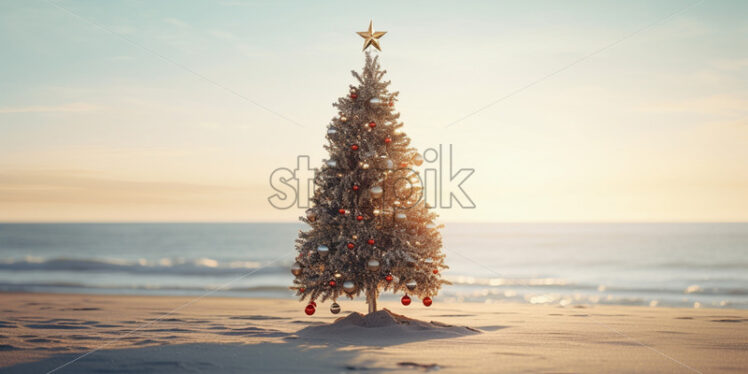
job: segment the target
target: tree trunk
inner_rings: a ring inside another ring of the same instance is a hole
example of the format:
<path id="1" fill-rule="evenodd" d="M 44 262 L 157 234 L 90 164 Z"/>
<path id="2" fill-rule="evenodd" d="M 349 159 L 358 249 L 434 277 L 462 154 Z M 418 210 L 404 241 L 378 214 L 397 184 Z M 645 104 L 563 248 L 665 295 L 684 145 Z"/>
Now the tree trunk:
<path id="1" fill-rule="evenodd" d="M 369 314 L 373 313 L 377 311 L 376 301 L 377 297 L 377 289 L 373 287 L 374 288 L 369 288 L 366 293 L 368 306 L 368 312 Z"/>

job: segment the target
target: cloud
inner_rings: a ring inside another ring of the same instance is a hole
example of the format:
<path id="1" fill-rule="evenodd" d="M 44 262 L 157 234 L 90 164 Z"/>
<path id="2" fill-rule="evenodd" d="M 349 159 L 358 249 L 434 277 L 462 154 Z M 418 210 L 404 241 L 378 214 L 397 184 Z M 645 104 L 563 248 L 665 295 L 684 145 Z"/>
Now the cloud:
<path id="1" fill-rule="evenodd" d="M 224 183 L 212 184 L 171 181 L 147 180 L 136 180 L 127 178 L 109 177 L 103 173 L 83 170 L 46 169 L 33 171 L 25 170 L 0 171 L 0 221 L 22 222 L 61 221 L 206 221 L 288 220 L 298 215 L 294 210 L 272 210 L 267 202 L 268 187 L 263 184 L 243 184 L 231 185 Z"/>
<path id="2" fill-rule="evenodd" d="M 132 35 L 136 33 L 138 30 L 134 27 L 126 25 L 115 25 L 111 26 L 108 26 L 109 29 L 115 33 L 118 34 Z"/>
<path id="3" fill-rule="evenodd" d="M 748 68 L 748 58 L 735 58 L 731 59 L 719 59 L 712 62 L 711 65 L 717 68 L 722 70 L 729 71 L 741 72 Z"/>
<path id="4" fill-rule="evenodd" d="M 203 200 L 220 200 L 221 197 L 247 194 L 250 188 L 243 186 L 227 186 L 165 181 L 142 181 L 108 178 L 93 172 L 82 170 L 40 170 L 38 171 L 10 171 L 0 172 L 0 202 L 43 202 L 48 203 L 63 202 L 84 204 L 117 203 L 159 203 L 192 202 Z"/>
<path id="5" fill-rule="evenodd" d="M 218 3 L 223 6 L 230 7 L 240 7 L 252 5 L 248 3 L 240 1 L 232 0 L 226 0 L 224 1 L 219 1 Z"/>
<path id="6" fill-rule="evenodd" d="M 135 60 L 136 59 L 132 56 L 125 55 L 121 55 L 119 56 L 114 56 L 110 58 L 110 60 L 115 61 L 125 61 L 127 62 Z"/>
<path id="7" fill-rule="evenodd" d="M 230 32 L 222 30 L 213 30 L 209 33 L 213 36 L 219 39 L 234 41 L 238 39 L 237 36 Z"/>
<path id="8" fill-rule="evenodd" d="M 163 19 L 164 22 L 173 26 L 174 26 L 182 28 L 189 28 L 190 24 L 184 21 L 174 18 L 167 18 Z"/>
<path id="9" fill-rule="evenodd" d="M 38 105 L 10 107 L 0 107 L 0 114 L 23 113 L 53 113 L 57 112 L 64 113 L 78 113 L 95 111 L 101 109 L 99 106 L 87 103 L 70 103 L 66 104 L 49 106 Z"/>
<path id="10" fill-rule="evenodd" d="M 713 95 L 709 96 L 699 97 L 680 100 L 674 100 L 664 101 L 645 106 L 641 108 L 643 111 L 650 112 L 692 113 L 697 114 L 701 114 L 727 116 L 744 115 L 748 114 L 748 99 L 741 97 L 730 95 Z"/>

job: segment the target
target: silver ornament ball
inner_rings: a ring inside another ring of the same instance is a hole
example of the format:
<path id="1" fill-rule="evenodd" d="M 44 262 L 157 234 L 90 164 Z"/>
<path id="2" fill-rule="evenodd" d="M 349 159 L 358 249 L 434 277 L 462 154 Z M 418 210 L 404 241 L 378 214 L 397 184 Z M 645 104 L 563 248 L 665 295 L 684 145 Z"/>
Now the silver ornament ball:
<path id="1" fill-rule="evenodd" d="M 383 191 L 382 187 L 378 186 L 375 186 L 370 189 L 370 191 L 371 197 L 376 199 L 381 197 L 383 193 Z"/>
<path id="2" fill-rule="evenodd" d="M 370 259 L 367 263 L 367 269 L 370 271 L 378 271 L 380 268 L 380 263 L 378 260 L 374 259 Z"/>
<path id="3" fill-rule="evenodd" d="M 329 248 L 325 245 L 319 245 L 317 248 L 317 252 L 322 256 L 324 256 L 328 254 L 329 252 Z"/>
<path id="4" fill-rule="evenodd" d="M 330 309 L 331 313 L 334 314 L 338 314 L 341 310 L 341 308 L 339 304 L 335 302 L 331 304 Z"/>
<path id="5" fill-rule="evenodd" d="M 354 292 L 356 288 L 355 283 L 352 281 L 347 281 L 343 282 L 343 288 L 345 292 L 349 293 L 349 294 Z"/>
<path id="6" fill-rule="evenodd" d="M 292 274 L 295 276 L 299 276 L 302 272 L 302 265 L 298 262 L 296 262 L 292 265 L 291 270 Z"/>
<path id="7" fill-rule="evenodd" d="M 315 221 L 317 216 L 315 212 L 311 209 L 308 209 L 306 212 L 307 219 L 312 222 L 314 222 Z"/>
<path id="8" fill-rule="evenodd" d="M 423 164 L 424 160 L 424 158 L 419 154 L 417 154 L 413 159 L 413 163 L 417 166 L 419 166 Z"/>

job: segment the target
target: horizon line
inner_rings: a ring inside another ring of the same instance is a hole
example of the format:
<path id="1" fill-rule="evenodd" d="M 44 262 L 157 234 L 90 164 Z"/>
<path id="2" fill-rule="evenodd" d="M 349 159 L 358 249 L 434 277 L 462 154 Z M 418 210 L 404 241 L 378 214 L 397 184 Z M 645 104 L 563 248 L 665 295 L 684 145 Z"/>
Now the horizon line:
<path id="1" fill-rule="evenodd" d="M 160 220 L 156 221 L 140 220 L 114 221 L 108 221 L 104 220 L 98 221 L 56 221 L 52 220 L 34 221 L 4 221 L 0 220 L 0 225 L 7 224 L 289 224 L 304 223 L 300 221 L 260 221 L 252 220 L 232 221 L 228 220 L 224 221 L 202 221 L 192 220 L 186 221 L 172 220 Z M 670 221 L 567 221 L 552 221 L 447 221 L 439 223 L 441 224 L 543 224 L 748 224 L 748 220 L 744 221 L 680 221 L 676 220 Z"/>

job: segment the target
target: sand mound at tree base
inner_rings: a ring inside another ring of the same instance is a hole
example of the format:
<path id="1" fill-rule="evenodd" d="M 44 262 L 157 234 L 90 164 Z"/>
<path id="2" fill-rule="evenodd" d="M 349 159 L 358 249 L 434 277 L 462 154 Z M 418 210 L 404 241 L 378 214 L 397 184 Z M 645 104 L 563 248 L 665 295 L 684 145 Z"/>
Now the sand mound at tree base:
<path id="1" fill-rule="evenodd" d="M 472 335 L 481 333 L 480 331 L 469 327 L 450 325 L 434 321 L 428 322 L 414 319 L 401 315 L 393 313 L 386 309 L 366 315 L 359 313 L 352 313 L 345 317 L 341 317 L 331 324 L 307 327 L 297 332 L 298 337 L 309 339 L 322 339 L 330 343 L 369 345 L 393 345 L 422 340 L 450 338 Z"/>

